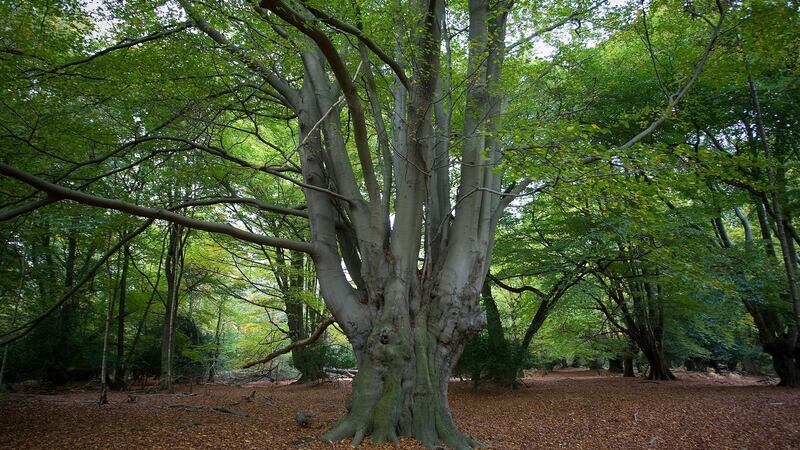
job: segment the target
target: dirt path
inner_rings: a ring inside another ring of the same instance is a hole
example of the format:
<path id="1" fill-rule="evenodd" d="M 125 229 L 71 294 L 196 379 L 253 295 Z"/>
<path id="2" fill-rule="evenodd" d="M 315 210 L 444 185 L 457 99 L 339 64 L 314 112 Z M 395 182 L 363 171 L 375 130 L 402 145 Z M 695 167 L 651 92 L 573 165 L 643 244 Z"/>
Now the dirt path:
<path id="1" fill-rule="evenodd" d="M 454 417 L 466 432 L 496 449 L 754 449 L 800 449 L 800 391 L 761 385 L 756 379 L 683 377 L 683 381 L 655 383 L 615 377 L 598 377 L 584 370 L 528 379 L 525 387 L 514 391 L 485 390 L 475 391 L 466 383 L 453 383 L 450 396 Z M 96 392 L 70 392 L 53 395 L 10 394 L 0 398 L 0 448 L 163 448 L 314 449 L 349 448 L 344 442 L 332 446 L 317 439 L 344 411 L 344 400 L 349 391 L 348 383 L 328 383 L 317 386 L 279 386 L 263 384 L 236 386 L 214 386 L 195 388 L 195 395 L 165 395 L 136 393 L 136 402 L 128 403 L 128 393 L 111 393 L 109 406 L 97 407 Z M 299 428 L 293 416 L 300 410 L 312 410 L 316 415 L 309 428 Z M 399 448 L 421 448 L 408 439 Z M 243 398 L 256 391 L 253 402 Z"/>

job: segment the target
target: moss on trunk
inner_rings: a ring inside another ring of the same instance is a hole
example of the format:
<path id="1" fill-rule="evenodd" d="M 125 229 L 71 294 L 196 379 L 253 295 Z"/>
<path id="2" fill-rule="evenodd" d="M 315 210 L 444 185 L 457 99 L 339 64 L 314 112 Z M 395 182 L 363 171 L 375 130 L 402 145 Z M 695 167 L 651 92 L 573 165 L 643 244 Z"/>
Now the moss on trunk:
<path id="1" fill-rule="evenodd" d="M 455 449 L 466 449 L 479 448 L 483 445 L 460 432 L 451 417 L 447 400 L 447 389 L 451 367 L 450 356 L 458 353 L 459 343 L 443 345 L 431 335 L 424 324 L 419 323 L 412 329 L 398 330 L 393 336 L 407 336 L 413 339 L 399 338 L 393 342 L 381 341 L 381 332 L 373 332 L 368 348 L 357 352 L 359 359 L 359 371 L 353 381 L 350 411 L 322 439 L 330 441 L 352 438 L 352 445 L 359 445 L 367 435 L 373 443 L 395 442 L 404 436 L 415 438 L 428 448 L 437 448 L 444 446 Z"/>

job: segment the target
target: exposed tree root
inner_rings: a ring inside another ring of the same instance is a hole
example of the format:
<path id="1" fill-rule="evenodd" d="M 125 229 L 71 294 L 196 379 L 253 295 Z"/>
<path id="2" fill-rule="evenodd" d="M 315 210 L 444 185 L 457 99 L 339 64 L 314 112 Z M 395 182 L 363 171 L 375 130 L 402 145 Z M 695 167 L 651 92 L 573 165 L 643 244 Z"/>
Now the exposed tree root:
<path id="1" fill-rule="evenodd" d="M 408 425 L 404 427 L 398 414 L 384 415 L 379 406 L 382 402 L 378 401 L 372 410 L 372 414 L 366 415 L 354 409 L 337 423 L 334 428 L 324 435 L 321 439 L 332 442 L 352 438 L 351 446 L 355 447 L 361 444 L 367 435 L 373 443 L 398 442 L 401 436 L 413 437 L 418 440 L 428 449 L 436 449 L 446 447 L 457 450 L 468 450 L 487 447 L 484 444 L 460 432 L 444 408 L 434 402 L 428 403 L 421 401 L 413 407 L 415 414 Z M 404 428 L 408 428 L 404 432 L 400 431 Z"/>

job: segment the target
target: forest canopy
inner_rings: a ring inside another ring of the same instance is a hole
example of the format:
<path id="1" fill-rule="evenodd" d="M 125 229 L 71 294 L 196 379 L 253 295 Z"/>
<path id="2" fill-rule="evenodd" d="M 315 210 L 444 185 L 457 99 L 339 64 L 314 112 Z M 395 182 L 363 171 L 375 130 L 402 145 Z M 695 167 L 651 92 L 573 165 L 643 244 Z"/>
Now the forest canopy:
<path id="1" fill-rule="evenodd" d="M 795 1 L 639 1 L 415 0 L 322 2 L 315 0 L 20 1 L 0 0 L 0 307 L 1 383 L 39 380 L 56 385 L 99 377 L 103 393 L 157 376 L 160 388 L 229 376 L 292 377 L 304 384 L 343 374 L 354 378 L 347 412 L 324 439 L 382 442 L 409 435 L 428 447 L 474 448 L 482 444 L 458 430 L 449 411 L 447 388 L 452 376 L 513 388 L 528 370 L 581 365 L 659 380 L 675 379 L 673 368 L 771 374 L 784 386 L 800 386 L 800 294 L 797 277 L 800 236 L 800 8 Z"/>

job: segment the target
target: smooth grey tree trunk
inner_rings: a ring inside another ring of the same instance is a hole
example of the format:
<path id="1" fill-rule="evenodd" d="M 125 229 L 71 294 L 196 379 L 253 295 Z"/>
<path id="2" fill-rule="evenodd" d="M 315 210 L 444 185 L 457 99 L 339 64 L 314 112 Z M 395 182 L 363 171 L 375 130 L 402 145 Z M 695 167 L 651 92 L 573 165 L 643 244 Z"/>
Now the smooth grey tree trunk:
<path id="1" fill-rule="evenodd" d="M 503 58 L 505 19 L 511 3 L 470 0 L 467 77 L 460 159 L 460 181 L 454 203 L 450 201 L 452 167 L 447 152 L 451 111 L 444 110 L 440 97 L 449 97 L 445 91 L 449 75 L 440 80 L 444 1 L 409 0 L 402 18 L 409 25 L 408 34 L 397 42 L 405 61 L 391 60 L 355 28 L 308 3 L 287 3 L 282 0 L 261 0 L 255 11 L 273 25 L 279 20 L 307 37 L 297 48 L 304 72 L 300 88 L 279 77 L 210 25 L 188 0 L 179 1 L 197 27 L 233 57 L 255 72 L 297 114 L 300 158 L 312 246 L 293 246 L 311 255 L 325 304 L 354 348 L 359 371 L 354 380 L 349 412 L 326 436 L 329 441 L 350 437 L 356 446 L 368 435 L 373 442 L 395 441 L 401 436 L 414 436 L 430 449 L 443 445 L 458 449 L 478 447 L 479 443 L 460 433 L 451 416 L 446 395 L 450 374 L 469 337 L 483 327 L 485 320 L 478 296 L 490 262 L 496 225 L 506 205 L 531 182 L 517 183 L 503 193 L 499 171 L 500 145 L 489 137 L 501 108 L 497 94 Z M 392 67 L 395 83 L 389 112 L 374 91 L 371 66 L 351 71 L 325 29 L 318 28 L 319 20 L 352 34 L 363 45 L 359 53 L 362 65 L 376 64 L 376 58 Z M 367 113 L 377 122 L 391 117 L 391 134 L 381 124 L 375 125 L 380 149 L 372 149 L 367 131 Z M 367 89 L 366 97 L 358 95 L 358 77 Z M 272 27 L 283 39 L 289 36 L 280 26 Z M 374 154 L 380 155 L 378 169 L 371 160 Z M 390 134 L 392 152 L 384 152 Z"/>
<path id="2" fill-rule="evenodd" d="M 26 276 L 26 272 L 27 264 L 23 253 L 20 258 L 21 264 L 20 263 L 19 282 L 10 325 L 12 329 L 16 324 L 19 311 L 19 305 L 22 300 L 24 291 L 24 287 Z M 3 352 L 2 361 L 0 364 L 0 392 L 5 391 L 4 378 L 9 346 L 10 344 L 3 345 Z"/>

